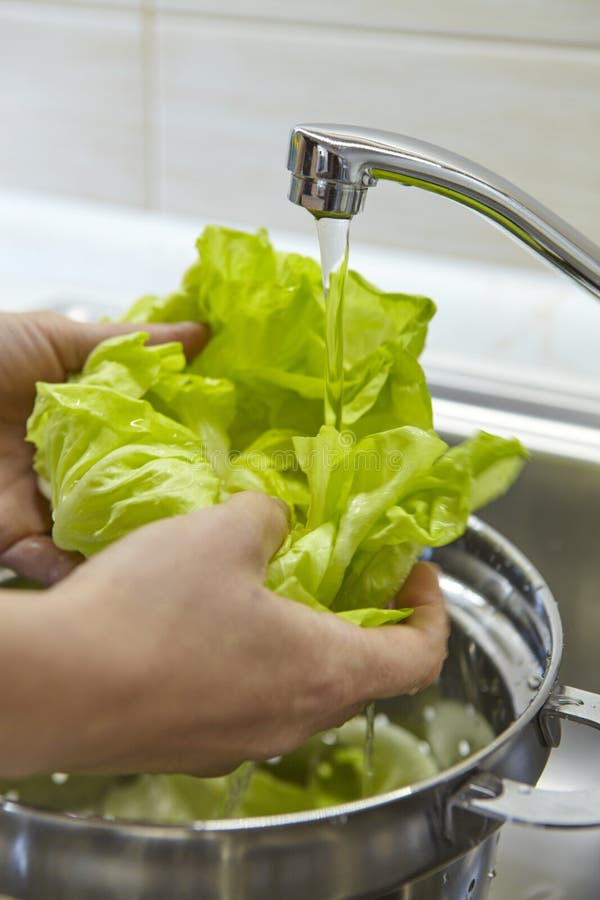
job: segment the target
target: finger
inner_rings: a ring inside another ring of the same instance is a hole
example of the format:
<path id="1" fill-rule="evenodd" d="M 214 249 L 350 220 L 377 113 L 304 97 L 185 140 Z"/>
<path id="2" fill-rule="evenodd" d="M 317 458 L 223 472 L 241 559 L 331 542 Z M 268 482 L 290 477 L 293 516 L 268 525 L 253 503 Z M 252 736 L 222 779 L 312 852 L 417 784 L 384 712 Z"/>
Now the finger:
<path id="1" fill-rule="evenodd" d="M 210 337 L 210 330 L 207 324 L 191 322 L 183 322 L 179 323 L 161 323 L 143 324 L 143 330 L 149 334 L 148 344 L 152 345 L 174 341 L 178 341 L 183 345 L 183 349 L 187 359 L 192 359 L 204 348 Z"/>
<path id="2" fill-rule="evenodd" d="M 289 508 L 282 500 L 261 493 L 248 491 L 235 494 L 221 507 L 221 514 L 229 519 L 228 532 L 231 548 L 240 564 L 247 563 L 253 571 L 263 576 L 269 561 L 283 543 L 290 526 L 290 515 Z"/>
<path id="3" fill-rule="evenodd" d="M 0 566 L 4 566 L 19 575 L 45 585 L 51 585 L 61 580 L 84 560 L 80 554 L 59 549 L 48 535 L 28 536 L 18 541 L 0 555 Z"/>
<path id="4" fill-rule="evenodd" d="M 400 625 L 361 630 L 362 642 L 366 652 L 361 664 L 371 698 L 386 697 L 415 692 L 424 688 L 438 677 L 447 652 L 447 643 L 449 632 L 449 622 L 435 566 L 427 563 L 416 563 L 398 596 L 398 607 L 414 607 L 414 614 Z"/>
<path id="5" fill-rule="evenodd" d="M 150 324 L 142 323 L 81 323 L 69 321 L 69 328 L 64 330 L 64 319 L 61 328 L 55 337 L 54 343 L 61 356 L 65 370 L 70 372 L 80 370 L 91 351 L 104 339 L 134 332 L 145 331 L 149 336 L 148 344 L 157 344 L 175 341 L 181 342 L 187 358 L 195 356 L 205 345 L 209 337 L 209 328 L 205 325 L 191 322 Z"/>
<path id="6" fill-rule="evenodd" d="M 427 562 L 419 562 L 414 565 L 396 598 L 397 608 L 410 607 L 416 610 L 410 621 L 413 625 L 421 622 L 421 617 L 416 615 L 419 611 L 429 607 L 439 612 L 440 608 L 444 609 L 444 600 L 439 581 L 439 575 L 440 569 L 435 564 Z"/>

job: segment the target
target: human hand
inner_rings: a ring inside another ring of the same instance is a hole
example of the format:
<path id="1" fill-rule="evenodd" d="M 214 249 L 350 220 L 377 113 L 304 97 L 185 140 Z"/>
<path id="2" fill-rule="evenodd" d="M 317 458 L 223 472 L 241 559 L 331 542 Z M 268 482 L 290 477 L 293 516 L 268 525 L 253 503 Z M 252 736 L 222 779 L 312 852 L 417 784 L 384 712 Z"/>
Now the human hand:
<path id="1" fill-rule="evenodd" d="M 29 676 L 17 695 L 0 696 L 0 774 L 14 776 L 46 771 L 225 773 L 247 759 L 265 759 L 288 752 L 316 732 L 336 726 L 361 710 L 370 699 L 417 691 L 437 677 L 445 655 L 448 623 L 435 569 L 424 563 L 417 564 L 398 597 L 400 605 L 416 607 L 413 616 L 401 625 L 362 629 L 329 613 L 319 613 L 264 588 L 266 565 L 284 538 L 288 522 L 279 502 L 262 494 L 243 493 L 221 505 L 140 528 L 85 563 L 47 593 L 44 604 L 14 595 L 15 614 L 27 618 L 27 646 L 18 663 Z"/>
<path id="2" fill-rule="evenodd" d="M 33 408 L 36 381 L 63 382 L 69 373 L 80 370 L 93 347 L 106 338 L 144 328 L 150 335 L 150 344 L 176 340 L 181 341 L 188 356 L 194 356 L 205 344 L 208 334 L 204 326 L 187 323 L 168 325 L 144 325 L 103 323 L 95 324 L 78 323 L 51 312 L 36 312 L 23 314 L 0 314 L 0 565 L 46 584 L 53 583 L 66 575 L 81 559 L 80 555 L 60 550 L 54 545 L 50 536 L 51 516 L 48 504 L 38 491 L 36 477 L 32 467 L 33 447 L 25 442 L 26 421 Z"/>

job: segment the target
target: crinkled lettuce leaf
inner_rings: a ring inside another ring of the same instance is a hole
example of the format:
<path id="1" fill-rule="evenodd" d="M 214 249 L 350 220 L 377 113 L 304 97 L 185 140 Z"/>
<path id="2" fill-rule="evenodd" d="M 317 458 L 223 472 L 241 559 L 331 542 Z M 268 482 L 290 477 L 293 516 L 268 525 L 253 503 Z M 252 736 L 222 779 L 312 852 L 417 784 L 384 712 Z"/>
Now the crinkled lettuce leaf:
<path id="1" fill-rule="evenodd" d="M 424 780 L 457 763 L 489 744 L 495 735 L 488 722 L 472 705 L 439 696 L 435 688 L 429 688 L 403 716 L 402 723 L 392 722 L 384 714 L 376 717 L 370 776 L 365 773 L 364 752 L 367 729 L 366 717 L 358 716 L 336 729 L 313 736 L 292 752 L 266 763 L 245 765 L 229 776 L 211 778 L 198 778 L 186 775 L 89 776 L 75 775 L 41 775 L 23 779 L 0 780 L 0 794 L 38 807 L 126 820 L 178 824 L 236 816 L 250 817 L 282 814 L 327 807 L 394 790 Z"/>
<path id="2" fill-rule="evenodd" d="M 251 776 L 235 810 L 229 809 L 235 775 L 209 779 L 180 775 L 143 775 L 133 780 L 117 782 L 103 797 L 99 805 L 102 815 L 123 819 L 172 823 L 180 823 L 225 817 L 227 813 L 245 817 L 275 815 L 326 807 L 397 789 L 435 775 L 439 769 L 427 741 L 420 740 L 403 727 L 383 719 L 378 721 L 372 761 L 372 778 L 365 784 L 364 751 L 366 724 L 364 717 L 357 717 L 334 731 L 317 735 L 283 758 L 253 768 Z"/>
<path id="3" fill-rule="evenodd" d="M 50 487 L 56 544 L 90 555 L 136 528 L 157 519 L 215 505 L 240 490 L 257 490 L 285 499 L 292 511 L 292 531 L 268 568 L 267 585 L 274 591 L 319 611 L 331 611 L 361 626 L 398 622 L 412 611 L 392 608 L 394 597 L 423 548 L 451 542 L 464 531 L 469 513 L 504 491 L 516 477 L 526 455 L 519 442 L 482 433 L 450 450 L 434 432 L 430 396 L 418 359 L 435 306 L 427 297 L 382 292 L 355 273 L 349 272 L 344 323 L 344 402 L 342 431 L 323 424 L 325 314 L 319 266 L 311 259 L 274 250 L 264 231 L 252 234 L 211 226 L 198 239 L 199 260 L 185 273 L 180 290 L 167 297 L 144 296 L 122 318 L 128 322 L 195 320 L 209 323 L 212 337 L 203 352 L 188 364 L 178 343 L 147 347 L 144 331 L 106 340 L 91 353 L 82 371 L 65 384 L 40 384 L 27 435 L 36 447 L 35 468 Z"/>

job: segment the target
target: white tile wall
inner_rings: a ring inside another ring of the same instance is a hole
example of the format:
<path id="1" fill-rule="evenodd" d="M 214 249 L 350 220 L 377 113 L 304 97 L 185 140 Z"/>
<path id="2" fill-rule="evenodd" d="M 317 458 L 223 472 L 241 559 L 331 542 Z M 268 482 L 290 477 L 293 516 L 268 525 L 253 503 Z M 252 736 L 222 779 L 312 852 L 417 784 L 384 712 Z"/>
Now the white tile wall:
<path id="1" fill-rule="evenodd" d="M 140 10 L 154 1 L 152 0 L 20 0 L 21 5 L 32 3 L 50 6 L 71 7 L 92 7 L 99 8 L 103 10 L 118 9 L 125 9 Z"/>
<path id="2" fill-rule="evenodd" d="M 84 4 L 55 4 L 40 2 L 6 2 L 0 4 L 0 184 L 9 187 L 48 191 L 134 205 L 144 203 L 143 110 L 140 19 L 137 13 L 110 8 L 93 9 Z"/>
<path id="3" fill-rule="evenodd" d="M 298 228 L 303 213 L 284 200 L 288 183 L 285 162 L 288 129 L 296 121 L 352 122 L 412 134 L 469 156 L 510 178 L 599 241 L 600 217 L 588 198 L 600 196 L 600 116 L 596 114 L 600 85 L 600 54 L 594 51 L 541 45 L 529 46 L 504 41 L 456 39 L 391 32 L 340 32 L 330 27 L 312 28 L 209 18 L 163 15 L 158 22 L 160 208 L 280 228 Z M 366 212 L 353 225 L 362 240 L 522 263 L 524 253 L 473 213 L 434 196 L 382 183 L 369 195 Z"/>
<path id="4" fill-rule="evenodd" d="M 524 40 L 555 40 L 561 43 L 576 42 L 600 45 L 600 8 L 594 0 L 452 0 L 368 0 L 304 0 L 297 2 L 281 0 L 203 0 L 153 0 L 157 8 L 170 13 L 183 11 L 231 18 L 262 19 L 353 27 L 420 31 L 464 35 L 501 36 Z"/>
<path id="5" fill-rule="evenodd" d="M 310 218 L 284 200 L 288 181 L 285 165 L 287 134 L 292 123 L 304 120 L 345 121 L 413 134 L 473 158 L 519 184 L 599 242 L 600 153 L 600 5 L 589 0 L 510 0 L 500 3 L 477 0 L 370 0 L 306 0 L 301 4 L 271 0 L 99 0 L 0 0 L 0 185 L 46 191 L 239 222 L 309 232 Z M 528 262 L 522 251 L 472 213 L 421 191 L 402 191 L 388 184 L 371 191 L 365 212 L 352 226 L 360 240 L 515 263 Z"/>

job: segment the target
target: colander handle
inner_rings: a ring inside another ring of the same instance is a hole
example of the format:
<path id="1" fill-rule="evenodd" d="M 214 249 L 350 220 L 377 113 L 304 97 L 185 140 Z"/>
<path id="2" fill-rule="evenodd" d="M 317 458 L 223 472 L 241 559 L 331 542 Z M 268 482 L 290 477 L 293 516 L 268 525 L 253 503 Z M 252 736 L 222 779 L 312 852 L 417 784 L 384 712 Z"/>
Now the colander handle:
<path id="1" fill-rule="evenodd" d="M 517 823 L 549 828 L 586 828 L 600 826 L 600 789 L 572 791 L 559 791 L 543 789 L 488 773 L 484 773 L 472 780 L 454 797 L 451 805 L 491 818 Z M 554 690 L 540 714 L 540 722 L 545 739 L 552 746 L 558 746 L 560 739 L 559 719 L 567 719 L 600 729 L 600 695 L 560 684 Z"/>

